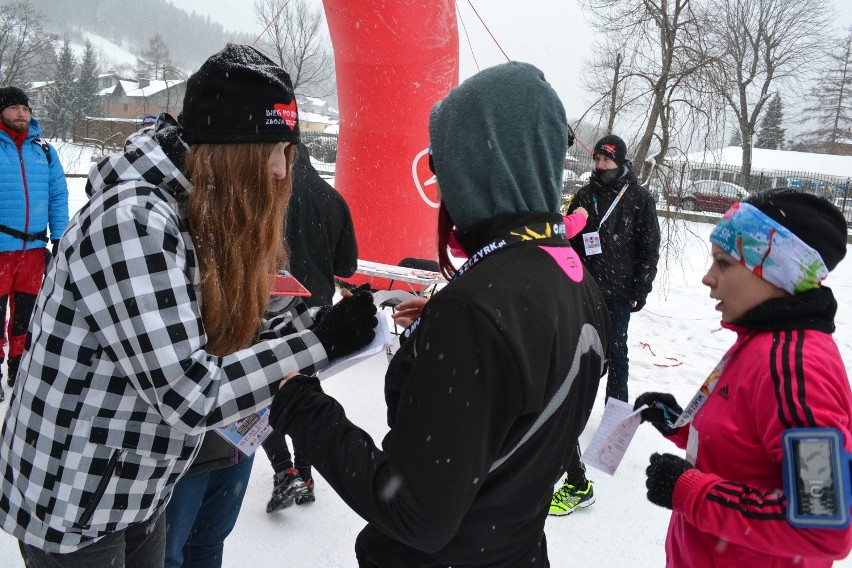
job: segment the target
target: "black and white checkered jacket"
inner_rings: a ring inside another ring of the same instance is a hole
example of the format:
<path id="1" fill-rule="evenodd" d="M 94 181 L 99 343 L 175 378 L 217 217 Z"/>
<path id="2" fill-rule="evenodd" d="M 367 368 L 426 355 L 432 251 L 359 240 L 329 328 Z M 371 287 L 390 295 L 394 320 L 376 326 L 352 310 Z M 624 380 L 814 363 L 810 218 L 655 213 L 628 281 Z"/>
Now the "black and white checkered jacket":
<path id="1" fill-rule="evenodd" d="M 164 509 L 174 485 L 194 458 L 206 429 L 231 423 L 268 405 L 281 378 L 292 371 L 314 372 L 328 365 L 325 351 L 314 334 L 305 328 L 314 322 L 300 300 L 285 314 L 264 322 L 264 340 L 224 358 L 208 354 L 200 310 L 199 273 L 183 207 L 191 186 L 149 133 L 141 133 L 128 142 L 126 153 L 103 160 L 89 176 L 94 196 L 73 219 L 62 238 L 59 253 L 45 279 L 32 320 L 31 335 L 3 427 L 0 449 L 0 525 L 17 539 L 49 552 L 72 552 L 109 533 L 147 519 Z"/>

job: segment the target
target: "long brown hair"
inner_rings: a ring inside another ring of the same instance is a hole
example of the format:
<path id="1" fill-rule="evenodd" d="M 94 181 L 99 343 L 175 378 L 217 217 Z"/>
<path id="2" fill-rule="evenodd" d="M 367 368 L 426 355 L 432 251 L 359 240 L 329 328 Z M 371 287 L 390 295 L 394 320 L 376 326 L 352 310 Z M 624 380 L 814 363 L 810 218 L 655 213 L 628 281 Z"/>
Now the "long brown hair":
<path id="1" fill-rule="evenodd" d="M 185 170 L 194 187 L 187 204 L 190 231 L 199 261 L 201 277 L 201 306 L 202 318 L 208 340 L 206 350 L 212 354 L 221 356 L 249 346 L 258 334 L 262 317 L 267 307 L 270 288 L 268 277 L 286 265 L 287 255 L 283 240 L 283 224 L 292 188 L 292 176 L 289 172 L 285 180 L 275 180 L 268 171 L 268 162 L 276 143 L 251 144 L 200 144 L 191 146 L 187 153 Z M 287 163 L 291 166 L 295 150 L 292 145 L 286 149 Z"/>

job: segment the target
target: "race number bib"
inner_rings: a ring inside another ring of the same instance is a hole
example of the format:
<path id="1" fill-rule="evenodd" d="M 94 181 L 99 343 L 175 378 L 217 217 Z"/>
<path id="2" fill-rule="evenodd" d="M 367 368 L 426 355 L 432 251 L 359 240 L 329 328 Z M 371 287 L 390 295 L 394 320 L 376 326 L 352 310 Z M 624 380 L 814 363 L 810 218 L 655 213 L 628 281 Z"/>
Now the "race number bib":
<path id="1" fill-rule="evenodd" d="M 602 253 L 602 249 L 599 232 L 596 231 L 587 233 L 582 234 L 584 246 L 586 256 L 590 256 L 600 254 Z"/>

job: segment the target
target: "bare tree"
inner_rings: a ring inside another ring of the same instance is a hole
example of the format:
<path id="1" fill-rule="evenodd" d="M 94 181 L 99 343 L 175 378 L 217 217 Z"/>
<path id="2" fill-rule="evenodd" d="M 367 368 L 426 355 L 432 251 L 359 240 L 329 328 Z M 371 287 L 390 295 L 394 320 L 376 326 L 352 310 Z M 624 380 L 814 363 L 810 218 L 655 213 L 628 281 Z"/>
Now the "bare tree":
<path id="1" fill-rule="evenodd" d="M 802 122 L 815 121 L 817 126 L 802 134 L 795 147 L 810 151 L 825 153 L 834 153 L 842 141 L 852 139 L 852 27 L 845 36 L 830 53 L 827 65 L 819 70 L 819 79 L 816 86 L 810 92 L 807 98 L 807 106 L 802 112 Z"/>
<path id="2" fill-rule="evenodd" d="M 57 36 L 44 33 L 41 23 L 45 16 L 37 12 L 27 0 L 0 6 L 0 85 L 21 85 L 38 73 L 45 70 L 46 52 L 53 56 L 53 46 Z"/>
<path id="3" fill-rule="evenodd" d="M 672 133 L 680 121 L 687 121 L 690 114 L 697 111 L 706 117 L 703 102 L 707 94 L 693 88 L 691 82 L 708 63 L 701 21 L 688 0 L 587 0 L 585 6 L 595 14 L 593 21 L 601 32 L 625 42 L 625 52 L 632 53 L 630 60 L 622 62 L 620 85 L 624 90 L 626 101 L 640 101 L 647 108 L 633 156 L 641 180 L 647 179 L 655 165 L 646 161 L 653 146 L 658 148 L 654 155 L 654 162 L 660 165 L 672 142 Z"/>
<path id="4" fill-rule="evenodd" d="M 255 0 L 255 12 L 257 21 L 267 29 L 263 34 L 259 48 L 288 71 L 293 82 L 294 89 L 297 93 L 320 97 L 333 95 L 335 91 L 334 82 L 334 61 L 321 10 L 314 8 L 305 0 Z"/>
<path id="5" fill-rule="evenodd" d="M 607 134 L 612 132 L 617 118 L 621 113 L 631 111 L 642 96 L 627 92 L 631 84 L 625 79 L 631 65 L 631 61 L 625 61 L 625 53 L 633 48 L 619 36 L 603 36 L 603 41 L 598 44 L 594 50 L 595 58 L 584 63 L 583 83 L 587 91 L 594 94 L 596 99 L 583 115 L 581 120 L 592 111 L 597 111 L 603 116 L 602 127 Z"/>
<path id="6" fill-rule="evenodd" d="M 148 48 L 142 52 L 139 62 L 137 73 L 138 77 L 144 77 L 150 80 L 160 78 L 165 69 L 171 67 L 172 63 L 169 50 L 162 36 L 158 33 L 149 39 L 149 43 Z"/>
<path id="7" fill-rule="evenodd" d="M 771 95 L 771 91 L 779 82 L 803 76 L 809 62 L 819 58 L 825 49 L 821 34 L 829 25 L 825 4 L 820 0 L 710 0 L 707 13 L 708 29 L 715 49 L 714 66 L 709 76 L 716 90 L 723 98 L 733 113 L 741 135 L 743 154 L 741 173 L 743 185 L 748 188 L 750 184 L 754 138 L 757 123 Z"/>

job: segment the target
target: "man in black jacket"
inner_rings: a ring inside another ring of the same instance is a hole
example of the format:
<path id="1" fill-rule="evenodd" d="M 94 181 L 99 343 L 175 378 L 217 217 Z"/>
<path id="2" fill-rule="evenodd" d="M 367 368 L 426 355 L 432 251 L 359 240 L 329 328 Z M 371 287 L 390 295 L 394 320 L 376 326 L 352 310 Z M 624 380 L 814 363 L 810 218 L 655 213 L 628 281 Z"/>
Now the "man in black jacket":
<path id="1" fill-rule="evenodd" d="M 629 366 L 627 337 L 630 314 L 643 309 L 657 271 L 660 241 L 660 232 L 655 203 L 649 192 L 638 184 L 631 162 L 626 159 L 626 144 L 620 137 L 610 134 L 600 139 L 593 148 L 595 169 L 588 184 L 578 191 L 567 210 L 569 214 L 583 206 L 589 213 L 585 231 L 570 239 L 572 246 L 579 254 L 584 265 L 594 277 L 606 301 L 611 321 L 611 342 L 606 396 L 627 402 Z M 592 483 L 586 479 L 578 447 L 569 465 L 565 482 L 553 497 L 549 514 L 559 516 L 570 514 L 577 508 L 589 507 L 594 501 Z"/>
<path id="2" fill-rule="evenodd" d="M 357 269 L 358 249 L 351 215 L 347 204 L 341 195 L 321 177 L 311 163 L 309 153 L 305 145 L 301 143 L 297 145 L 297 159 L 293 167 L 293 193 L 290 201 L 285 229 L 287 244 L 290 250 L 290 271 L 312 294 L 303 300 L 310 308 L 331 305 L 335 290 L 334 277 L 350 277 Z M 274 431 L 262 444 L 275 471 L 273 492 L 265 510 L 269 513 L 295 504 L 302 505 L 315 501 L 314 488 L 311 467 L 304 455 L 295 448 L 292 458 L 284 434 Z"/>

